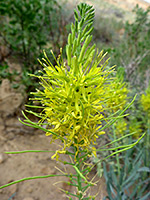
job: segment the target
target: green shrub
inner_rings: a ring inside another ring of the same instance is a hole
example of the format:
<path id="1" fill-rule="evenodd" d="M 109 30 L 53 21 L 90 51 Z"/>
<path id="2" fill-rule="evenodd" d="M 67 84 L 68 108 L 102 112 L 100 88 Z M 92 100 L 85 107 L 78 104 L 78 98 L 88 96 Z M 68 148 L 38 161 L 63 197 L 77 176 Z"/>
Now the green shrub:
<path id="1" fill-rule="evenodd" d="M 117 63 L 118 66 L 122 66 L 125 68 L 126 76 L 126 80 L 130 82 L 132 88 L 136 88 L 136 92 L 137 90 L 139 91 L 144 88 L 148 86 L 149 79 L 148 75 L 146 79 L 146 74 L 149 74 L 148 68 L 150 68 L 150 63 L 149 59 L 150 53 L 150 19 L 149 17 L 150 9 L 149 7 L 146 11 L 136 6 L 134 10 L 133 11 L 135 14 L 135 18 L 134 22 L 126 22 L 125 27 L 125 32 L 123 37 L 119 45 L 114 47 L 111 52 L 112 52 L 112 63 Z"/>
<path id="2" fill-rule="evenodd" d="M 27 92 L 31 91 L 34 87 L 33 85 L 33 81 L 29 78 L 28 73 L 38 73 L 39 65 L 37 61 L 37 57 L 41 58 L 43 49 L 48 49 L 53 48 L 54 52 L 58 53 L 60 46 L 64 47 L 66 43 L 66 34 L 67 32 L 65 26 L 66 23 L 62 24 L 64 20 L 62 14 L 63 10 L 61 6 L 57 2 L 56 0 L 29 0 L 31 1 L 26 0 L 22 1 L 18 0 L 2 0 L 0 4 L 0 16 L 2 17 L 2 21 L 0 23 L 0 37 L 3 43 L 8 46 L 11 50 L 11 54 L 16 57 L 21 64 L 22 68 L 21 80 L 21 84 L 25 85 Z"/>

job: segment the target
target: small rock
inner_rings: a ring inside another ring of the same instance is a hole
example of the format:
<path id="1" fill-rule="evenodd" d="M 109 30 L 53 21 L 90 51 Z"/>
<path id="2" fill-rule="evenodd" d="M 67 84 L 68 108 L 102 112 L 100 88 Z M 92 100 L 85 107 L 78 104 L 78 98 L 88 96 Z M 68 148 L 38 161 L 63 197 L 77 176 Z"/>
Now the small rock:
<path id="1" fill-rule="evenodd" d="M 33 191 L 33 190 L 30 186 L 28 189 L 27 187 L 27 192 L 30 193 L 34 192 Z"/>
<path id="2" fill-rule="evenodd" d="M 9 48 L 7 46 L 1 45 L 0 48 L 0 61 L 4 60 L 9 54 L 10 52 Z"/>
<path id="3" fill-rule="evenodd" d="M 0 117 L 0 136 L 3 131 L 4 131 L 5 127 L 3 119 Z M 0 139 L 1 139 L 1 138 L 0 137 Z"/>
<path id="4" fill-rule="evenodd" d="M 5 158 L 3 154 L 1 152 L 0 157 L 0 164 L 4 162 L 5 160 Z"/>
<path id="5" fill-rule="evenodd" d="M 5 190 L 0 190 L 0 194 L 2 194 L 4 191 Z"/>
<path id="6" fill-rule="evenodd" d="M 0 124 L 0 133 L 1 133 L 5 130 L 5 126 Z"/>
<path id="7" fill-rule="evenodd" d="M 0 115 L 1 113 L 3 117 L 6 116 L 13 114 L 14 114 L 14 113 L 21 104 L 23 100 L 23 97 L 21 93 L 18 93 L 14 92 L 9 81 L 10 80 L 4 79 L 3 80 L 0 86 Z"/>
<path id="8" fill-rule="evenodd" d="M 41 171 L 44 175 L 51 174 L 56 174 L 56 170 L 54 169 L 50 169 L 49 167 L 45 167 L 41 169 Z"/>
<path id="9" fill-rule="evenodd" d="M 31 197 L 26 197 L 22 200 L 35 200 Z"/>

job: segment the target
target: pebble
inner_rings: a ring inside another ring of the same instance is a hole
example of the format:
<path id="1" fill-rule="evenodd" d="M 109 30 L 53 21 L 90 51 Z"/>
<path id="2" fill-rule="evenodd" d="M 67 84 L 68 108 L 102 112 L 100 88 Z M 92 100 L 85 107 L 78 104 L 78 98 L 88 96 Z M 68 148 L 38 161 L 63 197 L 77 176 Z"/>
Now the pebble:
<path id="1" fill-rule="evenodd" d="M 28 189 L 27 187 L 27 192 L 30 193 L 34 192 L 33 191 L 33 190 L 30 186 Z"/>
<path id="2" fill-rule="evenodd" d="M 26 197 L 22 200 L 35 200 L 31 197 Z"/>
<path id="3" fill-rule="evenodd" d="M 53 169 L 48 168 L 50 167 L 45 167 L 41 169 L 42 174 L 46 175 L 49 174 L 56 174 L 56 172 L 55 168 Z"/>
<path id="4" fill-rule="evenodd" d="M 5 160 L 5 158 L 3 154 L 1 152 L 0 155 L 0 164 L 4 162 Z"/>

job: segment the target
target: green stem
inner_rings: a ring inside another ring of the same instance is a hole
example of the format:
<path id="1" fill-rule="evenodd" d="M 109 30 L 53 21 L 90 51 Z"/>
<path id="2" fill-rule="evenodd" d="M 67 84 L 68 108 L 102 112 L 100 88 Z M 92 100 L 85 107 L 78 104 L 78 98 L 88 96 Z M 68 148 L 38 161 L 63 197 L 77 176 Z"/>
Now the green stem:
<path id="1" fill-rule="evenodd" d="M 29 177 L 14 181 L 10 183 L 6 184 L 2 186 L 0 186 L 0 189 L 7 187 L 14 184 L 28 180 L 37 179 L 46 178 L 60 176 L 68 176 L 66 174 L 62 175 L 57 175 L 51 174 L 53 175 L 39 176 Z"/>
<path id="2" fill-rule="evenodd" d="M 149 156 L 150 142 L 150 121 L 149 117 L 150 117 L 148 114 L 148 118 L 147 127 L 148 127 L 146 137 L 146 166 L 150 165 L 149 164 L 148 159 L 149 161 Z"/>
<path id="3" fill-rule="evenodd" d="M 3 152 L 6 154 L 14 154 L 27 153 L 33 153 L 46 152 L 53 152 L 54 154 L 55 151 L 41 150 L 23 150 L 25 151 L 21 151 L 9 152 Z"/>
<path id="4" fill-rule="evenodd" d="M 116 158 L 118 171 L 118 175 L 120 176 L 120 165 L 119 158 L 119 154 L 116 154 Z M 116 133 L 115 128 L 113 123 L 112 129 L 113 127 L 113 132 L 114 140 L 116 140 Z M 115 147 L 116 149 L 117 145 L 115 142 Z"/>
<path id="5" fill-rule="evenodd" d="M 79 200 L 83 199 L 82 198 L 82 179 L 79 173 L 77 173 L 77 178 L 78 192 L 79 193 L 78 196 Z M 79 153 L 78 153 L 76 158 L 77 160 L 77 165 L 76 166 L 79 171 L 80 171 L 80 162 Z"/>

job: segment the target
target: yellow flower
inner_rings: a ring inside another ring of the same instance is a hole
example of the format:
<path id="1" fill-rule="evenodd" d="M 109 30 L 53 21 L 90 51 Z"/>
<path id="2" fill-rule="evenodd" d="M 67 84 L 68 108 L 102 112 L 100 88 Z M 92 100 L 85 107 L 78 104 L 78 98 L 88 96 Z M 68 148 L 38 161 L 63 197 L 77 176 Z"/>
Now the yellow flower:
<path id="1" fill-rule="evenodd" d="M 132 120 L 129 126 L 129 130 L 131 133 L 135 132 L 135 134 L 133 134 L 133 138 L 138 139 L 142 132 L 141 126 L 139 122 L 136 120 Z"/>
<path id="2" fill-rule="evenodd" d="M 146 111 L 149 115 L 150 113 L 150 89 L 149 87 L 146 91 L 146 94 L 142 94 L 141 99 L 141 103 L 143 107 L 144 111 Z"/>
<path id="3" fill-rule="evenodd" d="M 125 83 L 123 83 L 123 81 L 116 78 L 112 81 L 111 82 L 111 86 L 109 91 L 108 92 L 109 97 L 107 102 L 107 106 L 115 112 L 119 109 L 123 109 L 127 101 L 128 88 L 127 90 Z"/>
<path id="4" fill-rule="evenodd" d="M 127 124 L 125 119 L 123 118 L 120 119 L 114 124 L 115 128 L 116 135 L 125 135 L 125 131 L 127 130 Z"/>
<path id="5" fill-rule="evenodd" d="M 114 67 L 107 69 L 106 68 L 108 61 L 103 62 L 104 55 L 102 50 L 99 54 L 95 49 L 95 44 L 92 46 L 88 46 L 92 39 L 91 33 L 92 29 L 92 22 L 94 15 L 94 11 L 91 6 L 84 8 L 81 13 L 81 19 L 75 11 L 76 22 L 71 27 L 71 32 L 68 37 L 68 43 L 66 47 L 67 60 L 67 64 L 63 61 L 62 54 L 62 49 L 60 50 L 60 54 L 57 59 L 55 57 L 52 51 L 51 52 L 54 57 L 56 64 L 53 66 L 44 51 L 45 57 L 40 62 L 44 69 L 41 76 L 38 76 L 44 89 L 43 91 L 38 91 L 35 93 L 35 100 L 38 100 L 42 104 L 43 108 L 41 114 L 41 119 L 38 124 L 42 126 L 46 124 L 47 131 L 46 136 L 52 135 L 52 140 L 61 139 L 63 146 L 61 151 L 58 150 L 55 155 L 58 160 L 58 153 L 63 153 L 67 151 L 65 150 L 71 146 L 76 147 L 76 152 L 77 154 L 80 148 L 95 153 L 95 149 L 91 148 L 91 144 L 96 144 L 96 139 L 101 135 L 105 134 L 105 132 L 101 130 L 102 126 L 102 122 L 105 122 L 105 115 L 109 110 L 118 111 L 126 102 L 125 100 L 127 91 L 123 84 L 120 84 L 117 78 L 110 78 L 110 74 L 114 71 Z"/>
<path id="6" fill-rule="evenodd" d="M 48 66 L 44 67 L 45 74 L 43 76 L 39 77 L 41 81 L 44 88 L 45 88 L 43 92 L 35 93 L 40 96 L 39 98 L 44 108 L 43 113 L 42 111 L 43 120 L 46 120 L 48 124 L 46 128 L 50 128 L 52 132 L 54 132 L 59 136 L 53 135 L 52 136 L 53 139 L 59 139 L 60 136 L 65 138 L 65 147 L 75 146 L 78 150 L 80 147 L 84 148 L 88 148 L 92 142 L 94 145 L 98 136 L 104 134 L 104 131 L 99 131 L 102 126 L 102 122 L 104 119 L 105 106 L 108 93 L 106 92 L 110 89 L 110 85 L 108 75 L 111 72 L 107 70 L 105 71 L 101 68 L 97 66 L 97 60 L 100 59 L 98 54 L 96 60 L 90 70 L 84 72 L 81 70 L 76 74 L 73 73 L 74 69 L 72 67 L 67 70 L 66 66 L 62 62 L 60 67 L 56 66 Z M 46 135 L 51 135 L 51 133 L 47 132 Z M 95 69 L 93 67 L 94 65 Z"/>

